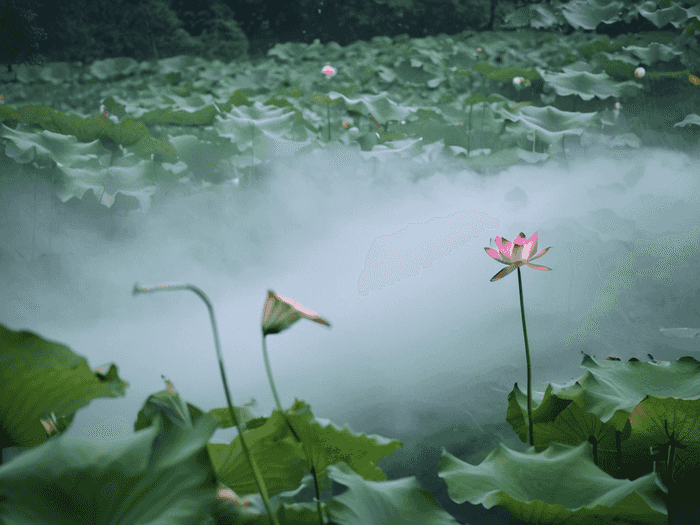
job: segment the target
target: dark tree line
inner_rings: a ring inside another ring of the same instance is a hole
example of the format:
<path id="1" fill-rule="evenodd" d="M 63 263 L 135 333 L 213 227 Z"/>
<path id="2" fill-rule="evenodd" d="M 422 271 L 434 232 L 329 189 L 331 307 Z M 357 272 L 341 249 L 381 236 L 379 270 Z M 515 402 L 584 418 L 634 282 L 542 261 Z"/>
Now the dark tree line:
<path id="1" fill-rule="evenodd" d="M 40 40 L 46 39 L 46 33 L 36 22 L 37 15 L 34 10 L 36 3 L 31 0 L 1 0 L 0 5 L 0 61 L 7 67 L 8 72 L 12 72 L 12 64 L 22 64 L 43 65 L 44 57 L 38 53 Z"/>
<path id="2" fill-rule="evenodd" d="M 493 29 L 498 0 L 292 0 L 274 3 L 263 0 L 89 0 L 64 0 L 58 4 L 53 0 L 0 0 L 0 59 L 10 72 L 16 64 L 42 64 L 45 59 L 52 61 L 89 61 L 109 57 L 126 56 L 141 60 L 187 54 L 210 58 L 232 59 L 247 55 L 250 47 L 263 53 L 275 42 L 311 42 L 317 38 L 324 42 L 333 40 L 344 46 L 356 40 L 368 40 L 377 35 L 395 36 L 404 33 L 414 38 L 442 32 L 453 34 L 468 29 Z"/>
<path id="3" fill-rule="evenodd" d="M 318 38 L 322 42 L 336 41 L 343 46 L 380 35 L 392 37 L 405 33 L 413 38 L 442 33 L 456 34 L 468 29 L 478 31 L 493 30 L 507 13 L 527 4 L 549 4 L 550 0 L 292 0 L 281 2 L 258 0 L 62 0 L 0 0 L 0 62 L 10 70 L 17 64 L 42 64 L 45 59 L 51 61 L 83 61 L 122 56 L 143 60 L 186 54 L 228 60 L 246 56 L 251 48 L 263 53 L 276 42 L 311 42 Z"/>
<path id="4" fill-rule="evenodd" d="M 180 54 L 198 55 L 208 59 L 232 59 L 247 55 L 249 44 L 245 35 L 233 19 L 233 13 L 227 5 L 219 0 L 204 0 L 196 2 L 182 2 L 178 0 L 65 0 L 59 4 L 52 0 L 0 0 L 0 61 L 11 73 L 13 65 L 23 64 L 40 65 L 46 61 L 90 61 L 111 57 L 130 57 L 139 60 L 157 59 Z M 182 9 L 177 12 L 172 6 Z"/>

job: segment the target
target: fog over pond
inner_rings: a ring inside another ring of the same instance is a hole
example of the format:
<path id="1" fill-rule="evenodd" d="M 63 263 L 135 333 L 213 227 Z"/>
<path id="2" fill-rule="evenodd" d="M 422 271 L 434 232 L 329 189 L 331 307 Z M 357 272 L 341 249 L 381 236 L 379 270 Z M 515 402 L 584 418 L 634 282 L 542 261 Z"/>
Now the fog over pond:
<path id="1" fill-rule="evenodd" d="M 553 248 L 537 262 L 553 270 L 545 273 L 523 267 L 522 278 L 535 390 L 542 391 L 551 380 L 560 384 L 583 375 L 581 350 L 602 359 L 608 355 L 666 360 L 697 353 L 697 339 L 674 337 L 660 328 L 700 327 L 700 313 L 694 313 L 698 288 L 698 207 L 700 167 L 690 155 L 661 150 L 574 152 L 569 160 L 509 168 L 498 175 L 459 171 L 453 163 L 439 158 L 379 162 L 350 149 L 333 148 L 281 158 L 260 169 L 264 176 L 258 187 L 243 190 L 234 185 L 198 189 L 191 195 L 157 195 L 150 212 L 117 219 L 112 237 L 66 214 L 52 221 L 47 197 L 39 190 L 35 252 L 39 262 L 31 271 L 23 260 L 31 251 L 34 184 L 8 172 L 1 195 L 8 225 L 2 229 L 4 302 L 0 303 L 0 320 L 12 330 L 26 329 L 70 347 L 94 368 L 113 362 L 130 386 L 124 398 L 97 399 L 77 415 L 68 435 L 109 439 L 133 432 L 135 416 L 148 395 L 164 389 L 161 373 L 171 380 L 184 400 L 205 410 L 226 406 L 208 316 L 204 303 L 192 292 L 168 292 L 131 296 L 134 283 L 188 282 L 201 288 L 213 300 L 232 397 L 237 406 L 256 398 L 260 414 L 269 414 L 274 404 L 262 358 L 260 322 L 267 289 L 292 298 L 331 321 L 331 329 L 303 319 L 287 331 L 267 337 L 271 366 L 283 407 L 288 408 L 296 397 L 310 404 L 315 415 L 359 431 L 397 437 L 425 432 L 415 412 L 437 410 L 444 419 L 505 422 L 506 397 L 516 381 L 525 390 L 526 372 L 516 273 L 494 283 L 489 280 L 504 267 L 483 251 L 498 234 L 512 241 L 519 232 L 539 234 L 538 249 Z M 230 441 L 236 430 L 218 430 L 211 441 Z M 672 241 L 661 257 L 653 254 L 660 238 Z M 655 268 L 648 276 L 634 273 Z M 643 246 L 656 246 L 645 256 Z"/>

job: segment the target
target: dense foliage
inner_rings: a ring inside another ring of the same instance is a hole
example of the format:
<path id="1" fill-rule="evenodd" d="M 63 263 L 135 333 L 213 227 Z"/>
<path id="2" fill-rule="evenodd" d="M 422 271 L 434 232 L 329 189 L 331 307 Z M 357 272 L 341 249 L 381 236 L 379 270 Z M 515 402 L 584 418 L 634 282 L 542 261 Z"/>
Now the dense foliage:
<path id="1" fill-rule="evenodd" d="M 37 15 L 34 10 L 35 3 L 30 0 L 5 0 L 0 5 L 0 61 L 7 66 L 8 71 L 12 73 L 12 65 L 25 63 L 33 65 L 43 65 L 44 61 L 43 57 L 37 54 L 39 40 L 47 38 L 45 32 L 34 22 Z"/>
<path id="2" fill-rule="evenodd" d="M 442 33 L 452 35 L 468 30 L 483 31 L 501 27 L 508 14 L 526 6 L 536 18 L 542 9 L 551 11 L 552 1 L 498 0 L 290 0 L 281 4 L 258 0 L 203 0 L 195 3 L 183 0 L 70 0 L 62 3 L 59 11 L 52 0 L 8 0 L 1 6 L 0 59 L 11 69 L 11 64 L 40 63 L 44 56 L 51 61 L 91 61 L 98 58 L 129 57 L 138 60 L 158 59 L 182 54 L 230 60 L 244 56 L 264 54 L 276 43 L 294 42 L 311 43 L 317 38 L 323 43 L 334 41 L 343 46 L 380 35 L 394 37 L 403 34 L 415 39 Z M 641 28 L 627 26 L 628 21 L 620 20 L 615 24 L 600 24 L 598 31 L 636 31 Z M 686 7 L 697 1 L 671 2 Z M 569 27 L 563 20 L 556 20 L 554 26 Z M 670 1 L 660 1 L 660 7 L 669 7 Z"/>
<path id="3" fill-rule="evenodd" d="M 2 58 L 7 64 L 27 62 L 37 52 L 37 40 L 45 37 L 41 52 L 52 61 L 84 61 L 121 56 L 142 60 L 188 54 L 210 59 L 232 59 L 247 55 L 249 51 L 263 54 L 276 43 L 293 42 L 334 41 L 344 46 L 358 40 L 369 40 L 376 35 L 420 37 L 442 33 L 453 34 L 469 29 L 478 30 L 493 29 L 494 19 L 502 20 L 509 11 L 521 4 L 522 0 L 506 2 L 495 0 L 349 0 L 291 0 L 282 4 L 250 0 L 205 0 L 194 3 L 183 0 L 67 0 L 58 11 L 50 0 L 35 0 L 35 7 L 13 0 L 5 4 L 11 13 L 2 17 L 12 25 L 12 30 L 3 30 L 3 49 L 7 50 Z"/>
<path id="4" fill-rule="evenodd" d="M 269 45 L 273 42 L 295 42 L 312 43 L 315 38 L 324 43 L 334 41 L 344 46 L 359 40 L 369 40 L 374 36 L 380 35 L 392 37 L 406 33 L 411 37 L 422 37 L 441 33 L 454 34 L 470 29 L 477 30 L 489 26 L 491 7 L 497 7 L 499 1 L 483 0 L 361 0 L 293 0 L 283 4 L 263 2 L 256 0 L 225 0 L 234 12 L 236 18 L 253 45 Z M 512 8 L 513 2 L 506 2 L 507 8 Z M 501 19 L 508 10 L 502 10 Z"/>
<path id="5" fill-rule="evenodd" d="M 11 15 L 0 17 L 9 23 L 13 30 L 0 32 L 4 35 L 2 48 L 8 50 L 1 56 L 5 63 L 26 63 L 36 49 L 36 41 L 41 35 L 48 40 L 42 45 L 42 53 L 49 61 L 91 61 L 99 58 L 128 57 L 140 60 L 156 59 L 184 54 L 196 55 L 209 59 L 231 59 L 247 54 L 248 41 L 233 19 L 233 14 L 228 7 L 218 2 L 198 3 L 196 14 L 189 11 L 175 12 L 167 0 L 72 0 L 63 3 L 60 10 L 56 12 L 55 5 L 47 0 L 38 0 L 33 12 L 30 7 L 19 7 L 19 0 L 11 0 L 7 5 Z"/>

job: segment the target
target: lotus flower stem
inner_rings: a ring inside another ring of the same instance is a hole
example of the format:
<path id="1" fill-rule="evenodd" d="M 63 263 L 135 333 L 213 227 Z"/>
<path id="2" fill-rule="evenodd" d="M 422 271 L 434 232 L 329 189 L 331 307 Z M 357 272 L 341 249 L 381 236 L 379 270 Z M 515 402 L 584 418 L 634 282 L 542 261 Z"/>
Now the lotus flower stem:
<path id="1" fill-rule="evenodd" d="M 571 301 L 573 284 L 574 276 L 574 271 L 572 266 L 569 289 L 568 308 L 569 314 L 571 314 Z M 570 246 L 569 245 L 569 249 L 571 256 L 571 260 L 573 261 L 574 260 L 572 250 Z"/>
<path id="2" fill-rule="evenodd" d="M 517 270 L 522 323 L 525 343 L 527 372 L 527 404 L 530 446 L 534 446 L 534 438 L 532 412 L 532 396 L 531 363 L 525 318 L 520 267 L 525 264 L 530 268 L 542 271 L 548 271 L 552 269 L 532 262 L 547 253 L 551 246 L 537 253 L 537 245 L 538 233 L 533 234 L 528 240 L 522 231 L 518 236 L 512 243 L 501 236 L 496 237 L 497 249 L 487 247 L 483 248 L 489 256 L 507 266 L 492 278 L 491 282 L 498 281 L 512 272 Z"/>
<path id="3" fill-rule="evenodd" d="M 470 107 L 468 122 L 467 136 L 468 142 L 468 155 L 470 154 L 471 138 L 471 123 L 473 108 L 474 104 L 471 104 Z"/>
<path id="4" fill-rule="evenodd" d="M 252 121 L 251 124 L 251 164 L 249 176 L 249 180 L 246 183 L 245 188 L 249 188 L 253 181 L 254 158 L 254 131 Z"/>
<path id="5" fill-rule="evenodd" d="M 37 197 L 38 175 L 38 170 L 35 176 L 34 190 L 33 197 L 33 210 L 32 214 L 33 218 L 32 227 L 31 253 L 31 261 L 34 261 L 35 257 L 36 226 L 37 218 Z"/>
<path id="6" fill-rule="evenodd" d="M 480 137 L 480 148 L 483 149 L 484 147 L 484 137 L 483 135 L 484 119 L 486 111 L 486 100 L 483 101 L 482 110 L 481 120 Z"/>
<path id="7" fill-rule="evenodd" d="M 526 356 L 527 376 L 527 403 L 529 432 L 529 440 L 530 446 L 534 446 L 534 438 L 532 412 L 532 398 L 531 361 L 528 341 L 524 308 L 522 288 L 521 272 L 520 267 L 517 267 L 518 281 L 522 323 L 524 336 Z"/>
<path id="8" fill-rule="evenodd" d="M 267 353 L 265 339 L 267 335 L 276 334 L 287 329 L 299 320 L 305 318 L 330 327 L 330 323 L 319 315 L 288 297 L 276 294 L 272 290 L 268 290 L 267 297 L 264 305 L 262 319 L 263 353 L 267 373 L 271 388 L 278 410 L 296 439 L 300 443 L 315 484 L 316 501 L 320 525 L 324 525 L 324 518 L 320 501 L 320 495 L 317 477 L 314 464 L 309 458 L 301 440 L 283 411 L 274 383 Z"/>
<path id="9" fill-rule="evenodd" d="M 229 415 L 236 426 L 243 450 L 254 474 L 257 486 L 259 490 L 268 514 L 270 521 L 273 525 L 279 525 L 276 515 L 272 511 L 272 506 L 267 493 L 261 474 L 253 456 L 246 442 L 237 417 L 234 410 L 225 374 L 218 333 L 212 303 L 204 292 L 197 287 L 189 284 L 168 284 L 162 285 L 142 286 L 137 283 L 134 287 L 133 294 L 161 291 L 188 290 L 192 291 L 198 295 L 205 303 L 208 309 L 213 331 L 215 345 L 224 389 L 229 409 Z"/>
<path id="10" fill-rule="evenodd" d="M 287 424 L 298 443 L 302 444 L 302 450 L 303 446 L 301 439 L 296 432 L 287 418 L 283 409 L 273 380 L 271 367 L 269 361 L 266 346 L 266 335 L 263 335 L 263 353 L 266 370 L 275 402 L 280 413 Z M 306 458 L 307 464 L 310 466 L 310 470 L 314 481 L 316 501 L 320 524 L 324 525 L 325 521 L 321 506 L 319 486 L 314 465 Z M 304 451 L 305 457 L 307 453 Z"/>

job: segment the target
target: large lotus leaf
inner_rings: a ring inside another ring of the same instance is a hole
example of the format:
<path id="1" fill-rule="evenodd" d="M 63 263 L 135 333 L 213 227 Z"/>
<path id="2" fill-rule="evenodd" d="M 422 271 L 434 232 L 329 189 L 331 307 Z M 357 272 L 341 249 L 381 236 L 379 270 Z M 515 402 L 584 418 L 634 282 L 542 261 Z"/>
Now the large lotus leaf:
<path id="1" fill-rule="evenodd" d="M 106 372 L 104 367 L 95 371 L 89 367 L 85 358 L 74 353 L 67 346 L 46 340 L 36 334 L 26 331 L 15 332 L 0 325 L 0 448 L 15 446 L 31 447 L 41 444 L 47 433 L 40 420 L 51 418 L 51 414 L 72 419 L 72 415 L 95 398 L 123 396 L 128 385 L 118 377 L 116 366 L 112 364 Z"/>
<path id="2" fill-rule="evenodd" d="M 331 91 L 327 97 L 332 101 L 342 98 L 347 109 L 359 111 L 366 116 L 371 116 L 379 122 L 398 121 L 406 120 L 409 115 L 417 112 L 418 108 L 398 104 L 389 98 L 387 93 L 383 92 L 377 95 L 364 95 L 357 99 L 350 99 L 344 95 L 335 91 Z"/>
<path id="3" fill-rule="evenodd" d="M 387 475 L 376 465 L 380 460 L 391 455 L 403 445 L 400 441 L 380 436 L 354 432 L 347 426 L 341 428 L 327 419 L 316 418 L 311 411 L 310 406 L 302 401 L 296 400 L 289 413 L 285 416 L 301 440 L 306 457 L 313 463 L 317 473 L 320 492 L 330 487 L 325 468 L 342 461 L 365 480 L 378 481 L 385 480 Z"/>
<path id="4" fill-rule="evenodd" d="M 605 73 L 596 74 L 585 71 L 577 71 L 564 68 L 563 73 L 548 72 L 543 69 L 537 68 L 538 73 L 543 77 L 545 84 L 553 88 L 556 93 L 561 96 L 577 95 L 587 101 L 597 97 L 601 99 L 629 97 L 637 96 L 641 86 L 632 81 L 618 82 Z"/>
<path id="5" fill-rule="evenodd" d="M 696 5 L 686 9 L 675 3 L 665 9 L 657 9 L 657 2 L 644 2 L 638 9 L 639 14 L 654 23 L 659 29 L 671 23 L 677 29 L 685 25 L 689 19 L 700 17 L 700 8 Z"/>
<path id="6" fill-rule="evenodd" d="M 176 156 L 172 147 L 164 140 L 154 139 L 143 123 L 128 118 L 115 124 L 102 114 L 85 118 L 75 115 L 68 115 L 43 105 L 29 105 L 16 108 L 0 106 L 0 122 L 22 122 L 34 127 L 42 128 L 44 133 L 15 131 L 3 125 L 2 136 L 13 141 L 14 149 L 8 155 L 23 163 L 32 161 L 36 155 L 40 160 L 46 157 L 60 165 L 71 166 L 79 160 L 80 154 L 93 145 L 74 144 L 76 137 L 80 143 L 93 142 L 99 139 L 107 139 L 126 148 L 143 157 L 158 156 L 169 162 L 176 162 Z M 88 151 L 93 154 L 98 152 Z"/>
<path id="7" fill-rule="evenodd" d="M 632 481 L 614 478 L 599 469 L 592 461 L 589 442 L 585 442 L 576 447 L 555 443 L 542 453 L 536 453 L 533 446 L 523 453 L 511 450 L 500 443 L 480 465 L 472 465 L 462 461 L 443 450 L 437 475 L 445 480 L 451 499 L 457 503 L 468 501 L 474 505 L 482 504 L 487 509 L 497 505 L 507 508 L 517 519 L 543 524 L 554 523 L 581 524 L 618 522 L 666 525 L 668 519 L 663 492 L 655 472 Z"/>
<path id="8" fill-rule="evenodd" d="M 508 119 L 519 124 L 510 128 L 517 132 L 520 128 L 521 132 L 537 131 L 537 138 L 546 137 L 549 142 L 561 135 L 580 135 L 584 129 L 600 128 L 600 116 L 595 112 L 585 113 L 561 111 L 553 107 L 542 107 L 527 106 L 522 108 L 516 113 L 506 112 Z"/>
<path id="9" fill-rule="evenodd" d="M 566 400 L 573 400 L 584 412 L 589 413 L 604 423 L 612 425 L 619 431 L 624 430 L 631 413 L 648 394 L 658 397 L 674 397 L 689 400 L 700 400 L 700 363 L 691 357 L 683 357 L 673 362 L 643 362 L 633 358 L 626 362 L 614 360 L 598 360 L 584 353 L 581 366 L 590 370 L 573 385 L 557 386 L 555 393 L 552 385 L 548 385 L 545 394 L 533 392 L 533 420 L 535 424 L 554 422 L 569 404 Z M 525 441 L 527 434 L 527 397 L 516 385 L 508 398 L 509 403 L 507 419 L 521 438 Z"/>
<path id="10" fill-rule="evenodd" d="M 195 173 L 198 179 L 205 179 L 211 176 L 213 172 L 222 162 L 234 157 L 238 152 L 237 148 L 230 142 L 222 140 L 218 138 L 214 140 L 204 140 L 192 135 L 179 135 L 181 136 L 171 138 L 170 142 L 177 154 L 180 161 L 186 163 L 191 170 Z"/>
<path id="11" fill-rule="evenodd" d="M 64 89 L 79 76 L 83 69 L 81 63 L 71 62 L 53 62 L 42 65 L 21 64 L 13 65 L 13 70 L 16 71 L 17 81 L 23 84 L 36 84 L 42 82 L 50 83 L 54 86 L 58 86 Z"/>
<path id="12" fill-rule="evenodd" d="M 601 35 L 590 42 L 579 45 L 578 50 L 586 60 L 590 60 L 595 54 L 603 52 L 613 53 L 621 50 L 624 45 L 624 43 L 617 39 L 614 41 L 610 41 L 610 38 L 606 35 Z"/>
<path id="13" fill-rule="evenodd" d="M 403 58 L 394 65 L 393 72 L 396 76 L 398 81 L 405 85 L 414 85 L 416 86 L 427 85 L 432 88 L 437 87 L 441 82 L 436 84 L 436 80 L 444 81 L 445 80 L 442 76 L 442 69 L 441 65 L 434 62 L 427 57 L 422 57 L 415 55 L 410 58 Z"/>
<path id="14" fill-rule="evenodd" d="M 573 0 L 562 5 L 561 10 L 562 14 L 568 23 L 573 27 L 577 29 L 582 28 L 586 30 L 595 30 L 600 23 L 612 24 L 620 20 L 620 15 L 623 11 L 623 3 L 618 1 L 602 0 Z"/>
<path id="15" fill-rule="evenodd" d="M 328 501 L 327 507 L 329 516 L 332 522 L 347 525 L 387 524 L 406 525 L 457 525 L 456 519 L 440 507 L 433 494 L 422 489 L 414 476 L 397 480 L 381 481 L 366 481 L 343 462 L 328 467 L 328 475 L 336 482 L 347 486 L 348 490 Z"/>
<path id="16" fill-rule="evenodd" d="M 289 439 L 289 431 L 283 418 L 276 412 L 270 417 L 249 421 L 248 428 L 244 433 L 246 444 L 256 462 L 270 498 L 281 492 L 297 488 L 306 471 L 306 464 L 301 447 L 297 442 Z M 239 435 L 229 444 L 208 444 L 207 447 L 218 479 L 237 494 L 245 495 L 258 493 L 256 479 L 242 447 Z"/>
<path id="17" fill-rule="evenodd" d="M 674 125 L 674 127 L 684 127 L 691 124 L 695 125 L 700 126 L 700 115 L 694 114 L 687 114 L 684 120 L 679 122 Z"/>
<path id="18" fill-rule="evenodd" d="M 559 23 L 557 17 L 552 11 L 550 7 L 542 4 L 535 4 L 537 5 L 526 6 L 506 14 L 505 21 L 508 26 L 517 27 L 530 27 L 534 29 L 547 29 Z"/>
<path id="19" fill-rule="evenodd" d="M 52 162 L 62 166 L 66 166 L 96 170 L 108 164 L 110 155 L 109 151 L 97 141 L 86 143 L 79 142 L 75 136 L 67 135 L 51 131 L 19 131 L 3 125 L 0 129 L 0 137 L 7 140 L 6 154 L 18 163 L 26 164 L 34 161 L 43 166 L 51 166 Z M 12 120 L 16 118 L 15 110 L 0 106 L 0 120 Z"/>
<path id="20" fill-rule="evenodd" d="M 549 384 L 544 400 L 537 408 L 533 416 L 534 424 L 533 429 L 536 451 L 541 452 L 554 443 L 558 443 L 576 446 L 586 441 L 593 444 L 593 458 L 596 465 L 607 473 L 620 478 L 620 472 L 640 472 L 649 473 L 644 468 L 650 468 L 652 460 L 649 448 L 649 440 L 641 435 L 632 436 L 629 420 L 621 432 L 617 433 L 615 426 L 603 422 L 595 415 L 581 408 L 585 405 L 583 392 L 572 402 L 566 404 L 566 397 L 559 393 L 553 394 Z M 509 412 L 516 416 L 509 419 L 510 424 L 518 423 L 517 431 L 522 441 L 526 442 L 528 429 L 526 414 L 526 396 L 518 389 L 509 398 Z"/>
<path id="21" fill-rule="evenodd" d="M 669 62 L 682 55 L 683 51 L 679 49 L 677 51 L 674 46 L 668 46 L 655 42 L 654 42 L 645 47 L 635 46 L 628 46 L 624 48 L 626 52 L 633 54 L 643 64 L 650 66 L 658 62 Z M 668 72 L 663 74 L 668 76 Z M 656 77 L 660 78 L 664 77 Z"/>
<path id="22" fill-rule="evenodd" d="M 601 420 L 615 425 L 621 431 L 629 414 L 621 418 L 621 413 L 631 414 L 634 408 L 648 395 L 661 398 L 668 397 L 675 397 L 688 400 L 700 400 L 700 362 L 686 355 L 675 361 L 662 361 L 658 363 L 640 361 L 633 358 L 628 361 L 603 360 L 599 361 L 585 353 L 581 366 L 589 370 L 578 382 L 585 392 L 585 410 L 598 416 Z"/>
<path id="23" fill-rule="evenodd" d="M 289 111 L 289 107 L 277 108 L 263 107 L 259 102 L 252 106 L 232 107 L 229 114 L 219 116 L 214 124 L 214 129 L 220 137 L 226 137 L 235 145 L 238 151 L 245 152 L 241 160 L 247 158 L 249 154 L 254 154 L 256 158 L 265 160 L 292 153 L 310 144 L 306 132 L 301 132 L 297 121 L 302 120 L 297 111 Z"/>
<path id="24" fill-rule="evenodd" d="M 205 446 L 218 425 L 218 420 L 206 414 L 190 427 L 172 424 L 161 414 L 156 417 L 152 426 L 120 439 L 99 442 L 73 438 L 62 435 L 48 441 L 45 445 L 23 454 L 0 468 L 0 521 L 6 525 L 37 523 L 48 525 L 98 524 L 191 525 L 210 512 L 216 500 L 217 481 Z"/>
<path id="25" fill-rule="evenodd" d="M 111 208 L 119 198 L 130 200 L 129 209 L 140 208 L 146 212 L 150 207 L 152 197 L 155 192 L 155 186 L 151 179 L 156 170 L 154 162 L 140 158 L 135 155 L 129 155 L 116 158 L 110 167 L 97 167 L 93 169 L 68 166 L 58 166 L 54 169 L 59 176 L 59 181 L 57 185 L 56 194 L 64 203 L 74 197 L 82 199 L 88 190 L 92 190 L 94 195 L 100 195 L 99 204 Z"/>
<path id="26" fill-rule="evenodd" d="M 635 407 L 630 417 L 632 436 L 639 435 L 651 442 L 652 446 L 662 451 L 663 465 L 659 472 L 664 480 L 670 454 L 670 447 L 674 448 L 673 467 L 673 478 L 677 481 L 687 475 L 696 475 L 700 468 L 700 399 L 691 400 L 669 397 L 662 399 L 652 396 L 648 396 Z"/>
<path id="27" fill-rule="evenodd" d="M 550 423 L 573 402 L 569 399 L 566 399 L 551 395 L 553 385 L 549 384 L 544 394 L 540 392 L 533 392 L 532 399 L 533 432 L 536 437 L 538 433 L 537 425 Z M 527 410 L 527 397 L 520 389 L 516 382 L 513 389 L 508 396 L 508 406 L 506 419 L 523 443 L 527 443 L 529 438 L 529 428 Z"/>
<path id="28" fill-rule="evenodd" d="M 301 445 L 292 434 L 284 418 L 278 411 L 274 411 L 270 417 L 253 419 L 248 422 L 248 429 L 245 433 L 246 443 L 254 454 L 270 496 L 298 488 L 305 471 L 309 470 L 307 459 L 315 466 L 320 492 L 330 487 L 325 467 L 344 461 L 359 475 L 367 480 L 383 480 L 387 477 L 375 464 L 382 458 L 390 455 L 402 446 L 401 442 L 375 435 L 356 434 L 346 427 L 342 429 L 327 420 L 315 418 L 304 402 L 295 400 L 295 405 L 284 415 L 302 441 Z M 250 494 L 256 492 L 255 479 L 242 451 L 239 436 L 229 445 L 212 443 L 208 447 L 219 479 L 238 494 Z"/>
<path id="29" fill-rule="evenodd" d="M 363 151 L 359 152 L 360 156 L 366 160 L 374 158 L 381 163 L 393 162 L 396 158 L 407 158 L 412 157 L 417 160 L 417 153 L 423 152 L 424 144 L 422 138 L 416 139 L 408 139 L 387 144 L 377 148 L 372 148 L 371 151 Z M 430 148 L 432 145 L 428 145 Z M 376 137 L 376 135 L 371 136 Z"/>
<path id="30" fill-rule="evenodd" d="M 650 445 L 662 446 L 670 443 L 668 436 L 673 434 L 681 447 L 700 447 L 700 400 L 669 399 L 662 402 L 649 401 L 644 404 L 638 403 L 648 390 L 678 394 L 682 397 L 699 397 L 697 383 L 700 378 L 700 364 L 689 356 L 674 362 L 642 362 L 635 359 L 626 362 L 611 360 L 599 362 L 584 353 L 583 366 L 592 369 L 573 385 L 558 387 L 556 393 L 550 384 L 544 393 L 533 392 L 533 427 L 536 450 L 540 451 L 554 442 L 576 446 L 585 440 L 596 444 L 595 457 L 599 467 L 610 473 L 615 473 L 619 465 L 622 469 L 642 470 L 652 459 L 648 450 Z M 509 395 L 507 420 L 524 443 L 528 439 L 527 397 L 516 385 Z M 687 469 L 700 467 L 700 459 L 692 455 L 685 459 Z"/>

